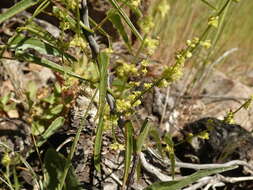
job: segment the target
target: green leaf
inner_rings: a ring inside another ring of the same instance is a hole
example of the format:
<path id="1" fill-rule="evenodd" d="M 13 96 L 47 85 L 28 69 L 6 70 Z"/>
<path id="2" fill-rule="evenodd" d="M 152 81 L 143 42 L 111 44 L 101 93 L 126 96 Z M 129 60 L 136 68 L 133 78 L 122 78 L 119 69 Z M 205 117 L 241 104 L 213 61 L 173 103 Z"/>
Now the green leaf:
<path id="1" fill-rule="evenodd" d="M 138 39 L 142 41 L 143 39 L 142 37 L 131 21 L 127 15 L 122 9 L 116 0 L 109 0 L 110 2 L 113 6 L 118 12 L 119 14 L 125 21 L 130 28 L 132 32 L 133 32 Z"/>
<path id="2" fill-rule="evenodd" d="M 114 11 L 110 11 L 108 12 L 109 18 L 109 19 L 113 24 L 116 29 L 117 29 L 122 38 L 129 49 L 130 51 L 131 49 L 131 47 L 127 33 L 125 30 L 125 28 L 122 23 L 121 20 L 121 19 L 120 15 L 113 10 Z"/>
<path id="3" fill-rule="evenodd" d="M 34 121 L 32 124 L 31 129 L 31 133 L 35 136 L 37 136 L 41 134 L 45 131 L 45 126 L 39 123 L 41 122 L 37 121 Z"/>
<path id="4" fill-rule="evenodd" d="M 144 189 L 147 190 L 177 190 L 182 189 L 182 188 L 195 182 L 203 177 L 215 174 L 224 172 L 230 170 L 234 169 L 238 166 L 234 166 L 230 167 L 227 167 L 219 168 L 204 170 L 200 170 L 191 175 L 184 179 L 180 180 L 173 181 L 159 182 L 154 183 L 146 188 Z"/>
<path id="5" fill-rule="evenodd" d="M 55 93 L 60 95 L 62 91 L 61 85 L 58 83 L 60 82 L 56 82 L 54 85 Z"/>
<path id="6" fill-rule="evenodd" d="M 97 128 L 95 141 L 94 154 L 94 162 L 96 170 L 99 171 L 101 170 L 100 162 L 101 158 L 101 154 L 102 136 L 104 124 L 103 117 L 104 119 L 104 113 L 106 101 L 107 83 L 108 74 L 107 71 L 109 63 L 109 57 L 108 53 L 104 52 L 100 52 L 98 56 L 98 61 L 100 73 L 99 92 L 99 111 L 98 109 L 99 115 L 99 123 Z"/>
<path id="7" fill-rule="evenodd" d="M 142 126 L 139 136 L 138 135 L 136 146 L 136 150 L 137 154 L 141 152 L 142 148 L 143 145 L 150 129 L 150 126 L 148 122 L 148 119 L 146 118 Z"/>
<path id="8" fill-rule="evenodd" d="M 54 115 L 56 115 L 60 113 L 63 109 L 64 105 L 63 104 L 59 104 L 55 106 L 51 109 L 50 108 L 50 113 Z"/>
<path id="9" fill-rule="evenodd" d="M 46 102 L 50 104 L 54 104 L 56 100 L 56 98 L 54 94 L 50 94 L 50 95 L 42 99 L 42 101 Z"/>
<path id="10" fill-rule="evenodd" d="M 64 156 L 57 152 L 53 149 L 48 149 L 45 155 L 44 162 L 45 163 L 46 175 L 45 179 L 44 184 L 46 188 L 44 189 L 49 189 L 53 190 L 53 189 L 57 190 L 59 187 L 61 177 L 62 177 L 65 165 L 70 164 Z M 68 172 L 65 183 L 66 189 L 77 190 L 82 189 L 79 187 L 79 183 L 74 171 L 73 167 L 71 167 Z"/>
<path id="11" fill-rule="evenodd" d="M 124 164 L 124 169 L 123 182 L 123 186 L 124 187 L 128 178 L 129 172 L 130 174 L 131 163 L 131 159 L 133 152 L 133 142 L 134 140 L 133 135 L 134 135 L 132 123 L 129 120 L 125 125 L 125 154 L 124 159 L 125 157 Z"/>
<path id="12" fill-rule="evenodd" d="M 37 95 L 36 97 L 37 93 L 37 88 L 38 90 L 36 83 L 33 81 L 29 81 L 27 88 L 28 96 L 29 100 L 32 100 L 33 102 L 36 101 L 37 97 L 36 99 Z"/>
<path id="13" fill-rule="evenodd" d="M 40 1 L 38 0 L 23 0 L 17 3 L 13 6 L 10 8 L 5 12 L 0 15 L 0 24 L 6 20 L 17 14 L 30 7 L 34 5 Z"/>
<path id="14" fill-rule="evenodd" d="M 65 119 L 63 117 L 59 117 L 55 119 L 47 129 L 42 135 L 43 139 L 47 139 L 57 131 L 64 123 Z"/>
<path id="15" fill-rule="evenodd" d="M 33 38 L 27 37 L 21 34 L 16 36 L 9 42 L 9 45 L 10 49 L 15 49 L 16 53 L 22 53 L 26 50 L 29 49 L 33 49 L 37 51 L 42 54 L 48 55 L 59 56 L 63 56 L 67 59 L 69 59 L 73 61 L 76 61 L 76 59 L 72 56 L 63 52 L 55 47 L 52 46 L 40 40 Z"/>
<path id="16" fill-rule="evenodd" d="M 11 96 L 11 95 L 12 94 L 8 93 L 6 94 L 0 98 L 0 101 L 3 106 L 5 106 L 8 102 Z"/>

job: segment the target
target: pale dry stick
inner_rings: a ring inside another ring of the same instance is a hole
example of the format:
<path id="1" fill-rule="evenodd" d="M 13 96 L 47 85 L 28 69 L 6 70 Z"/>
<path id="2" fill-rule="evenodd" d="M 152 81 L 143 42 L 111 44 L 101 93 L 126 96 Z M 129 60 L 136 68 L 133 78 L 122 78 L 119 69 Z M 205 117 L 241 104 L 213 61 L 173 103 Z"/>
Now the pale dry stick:
<path id="1" fill-rule="evenodd" d="M 74 139 L 74 137 L 70 137 L 68 138 L 64 141 L 57 147 L 56 151 L 59 152 L 62 148 L 64 146 L 68 143 L 73 141 Z"/>
<path id="2" fill-rule="evenodd" d="M 244 161 L 240 160 L 234 160 L 221 164 L 196 164 L 180 162 L 176 161 L 175 164 L 178 167 L 184 168 L 188 168 L 197 170 L 204 169 L 211 169 L 224 167 L 239 166 L 239 165 L 247 167 L 249 170 L 253 171 L 253 166 Z M 167 159 L 163 159 L 156 153 L 150 148 L 146 149 L 154 156 L 159 160 L 168 165 L 171 165 L 170 161 Z"/>
<path id="3" fill-rule="evenodd" d="M 212 183 L 207 184 L 205 188 L 202 190 L 209 190 L 211 188 L 214 190 L 216 190 L 216 187 L 222 187 L 226 185 L 222 182 L 220 182 L 215 179 L 212 181 L 210 182 Z"/>
<path id="4" fill-rule="evenodd" d="M 208 66 L 206 69 L 205 75 L 204 73 L 203 75 L 199 80 L 199 81 L 203 81 L 200 86 L 204 84 L 202 83 L 204 83 L 206 78 L 207 78 L 209 74 L 213 69 L 214 66 L 219 64 L 222 60 L 232 53 L 238 50 L 238 48 L 233 48 L 229 50 L 224 53 L 222 53 L 224 54 L 217 59 L 217 60 L 210 64 Z"/>
<path id="5" fill-rule="evenodd" d="M 197 183 L 189 187 L 182 189 L 185 190 L 196 190 L 204 186 L 205 186 L 204 190 L 207 190 L 211 188 L 212 186 L 212 188 L 225 186 L 225 184 L 224 182 L 230 183 L 234 183 L 248 181 L 253 181 L 253 176 L 239 177 L 226 177 L 222 175 L 218 174 L 214 176 L 212 176 L 204 177 L 199 180 L 198 181 Z"/>
<path id="6" fill-rule="evenodd" d="M 227 51 L 215 61 L 209 65 L 208 69 L 207 67 L 207 72 L 209 72 L 214 66 L 218 64 L 225 58 L 232 53 L 239 50 L 237 49 L 239 48 L 233 48 Z"/>
<path id="7" fill-rule="evenodd" d="M 205 99 L 203 98 L 208 99 L 214 99 L 214 102 L 216 98 L 217 100 L 215 101 L 234 101 L 240 103 L 241 103 L 240 100 L 244 101 L 248 99 L 248 98 L 239 97 L 235 96 L 219 96 L 205 95 L 189 96 L 180 95 L 179 93 L 174 93 L 170 95 L 174 96 L 179 97 L 186 99 Z"/>
<path id="8" fill-rule="evenodd" d="M 145 158 L 144 153 L 140 153 L 140 160 L 142 165 L 145 169 L 146 170 L 157 177 L 159 180 L 164 181 L 172 181 L 172 177 L 166 175 L 160 172 L 160 169 L 157 168 L 147 162 Z"/>
<path id="9" fill-rule="evenodd" d="M 207 176 L 205 177 L 204 177 L 199 180 L 198 181 L 197 183 L 190 186 L 191 187 L 183 188 L 183 190 L 196 190 L 203 187 L 209 183 L 213 178 L 213 176 Z"/>
<path id="10" fill-rule="evenodd" d="M 239 177 L 226 177 L 222 175 L 218 174 L 214 176 L 209 176 L 201 178 L 197 183 L 189 187 L 182 189 L 185 190 L 196 190 L 204 186 L 205 186 L 204 190 L 207 190 L 211 188 L 212 186 L 212 188 L 225 186 L 225 184 L 224 182 L 230 183 L 234 183 L 246 181 L 253 181 L 253 176 Z"/>
<path id="11" fill-rule="evenodd" d="M 241 182 L 246 181 L 253 181 L 253 176 L 249 176 L 237 177 L 226 177 L 219 174 L 218 173 L 217 178 L 224 182 L 233 183 Z"/>
<path id="12" fill-rule="evenodd" d="M 117 175 L 113 173 L 110 168 L 105 165 L 104 166 L 106 167 L 103 167 L 103 171 L 104 171 L 106 175 L 108 175 L 117 183 L 118 183 L 121 187 L 123 183 L 122 182 L 119 178 L 120 177 L 116 176 Z"/>
<path id="13" fill-rule="evenodd" d="M 165 105 L 164 103 L 163 110 L 160 122 L 160 128 L 162 124 L 166 113 L 166 109 L 168 104 L 169 92 L 170 86 L 168 86 L 166 90 Z"/>

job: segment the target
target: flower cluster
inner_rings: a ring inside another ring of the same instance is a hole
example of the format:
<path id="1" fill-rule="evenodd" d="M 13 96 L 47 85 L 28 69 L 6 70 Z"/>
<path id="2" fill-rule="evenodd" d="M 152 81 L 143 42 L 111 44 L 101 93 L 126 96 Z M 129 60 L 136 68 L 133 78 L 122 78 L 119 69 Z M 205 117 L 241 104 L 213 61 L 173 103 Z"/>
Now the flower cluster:
<path id="1" fill-rule="evenodd" d="M 155 39 L 150 38 L 146 38 L 143 43 L 144 43 L 144 47 L 146 48 L 148 54 L 150 55 L 154 54 L 155 51 L 159 44 L 159 41 Z"/>
<path id="2" fill-rule="evenodd" d="M 138 74 L 138 69 L 137 69 L 135 64 L 127 63 L 122 60 L 118 60 L 117 62 L 121 65 L 117 67 L 116 71 L 118 76 L 122 77 L 127 76 L 131 74 L 139 75 Z"/>
<path id="3" fill-rule="evenodd" d="M 141 92 L 139 91 L 134 91 L 133 93 L 123 99 L 118 99 L 116 100 L 116 104 L 118 111 L 123 112 L 130 112 L 132 108 L 133 108 L 141 104 L 141 101 L 139 100 L 135 101 L 135 102 L 133 105 L 132 103 L 135 99 L 135 98 L 141 94 Z"/>
<path id="4" fill-rule="evenodd" d="M 121 151 L 125 149 L 124 145 L 117 142 L 110 145 L 110 147 L 111 150 L 121 150 Z"/>
<path id="5" fill-rule="evenodd" d="M 143 32 L 147 34 L 148 33 L 153 29 L 155 25 L 153 19 L 153 17 L 149 15 L 150 16 L 146 16 L 142 18 L 139 22 L 139 24 Z"/>
<path id="6" fill-rule="evenodd" d="M 243 104 L 243 108 L 247 110 L 250 106 L 253 101 L 253 95 Z"/>
<path id="7" fill-rule="evenodd" d="M 65 4 L 67 7 L 68 8 L 71 10 L 75 10 L 77 5 L 77 4 L 76 0 L 61 0 L 61 2 Z M 80 2 L 80 0 L 77 1 Z"/>
<path id="8" fill-rule="evenodd" d="M 205 48 L 208 49 L 212 46 L 211 41 L 212 40 L 203 40 L 205 41 L 200 41 L 200 45 Z"/>
<path id="9" fill-rule="evenodd" d="M 234 113 L 231 109 L 227 114 L 225 118 L 224 117 L 224 122 L 230 124 L 231 124 L 235 123 L 234 118 Z"/>
<path id="10" fill-rule="evenodd" d="M 87 43 L 86 42 L 82 37 L 75 35 L 73 39 L 70 41 L 69 46 L 72 47 L 80 47 L 81 49 L 85 49 L 87 47 Z"/>
<path id="11" fill-rule="evenodd" d="M 191 48 L 195 48 L 199 43 L 200 41 L 198 37 L 195 37 L 191 40 L 187 40 L 186 43 L 187 47 Z"/>
<path id="12" fill-rule="evenodd" d="M 56 17 L 60 19 L 60 29 L 64 31 L 70 29 L 71 27 L 71 26 L 67 19 L 67 12 L 65 12 L 61 10 L 57 7 L 54 6 L 53 9 L 53 13 L 54 13 Z"/>
<path id="13" fill-rule="evenodd" d="M 138 7 L 140 5 L 141 1 L 142 0 L 129 0 L 128 3 L 128 5 L 134 7 Z"/>
<path id="14" fill-rule="evenodd" d="M 219 16 L 213 16 L 209 18 L 208 21 L 208 25 L 212 26 L 216 28 L 218 27 L 219 23 Z"/>

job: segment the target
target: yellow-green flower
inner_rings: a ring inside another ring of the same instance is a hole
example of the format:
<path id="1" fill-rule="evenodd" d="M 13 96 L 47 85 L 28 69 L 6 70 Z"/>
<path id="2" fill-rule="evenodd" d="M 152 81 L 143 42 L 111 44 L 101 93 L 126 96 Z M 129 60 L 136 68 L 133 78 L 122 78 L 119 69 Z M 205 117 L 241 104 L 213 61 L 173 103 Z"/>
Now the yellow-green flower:
<path id="1" fill-rule="evenodd" d="M 87 43 L 86 42 L 82 37 L 75 35 L 73 39 L 71 40 L 69 45 L 72 47 L 82 47 L 80 48 L 85 49 L 87 47 Z"/>
<path id="2" fill-rule="evenodd" d="M 120 144 L 116 142 L 116 143 L 111 144 L 110 147 L 111 150 L 124 150 L 124 145 L 122 144 Z"/>
<path id="3" fill-rule="evenodd" d="M 228 115 L 224 118 L 224 122 L 230 124 L 236 123 L 234 121 L 234 112 L 230 111 L 226 114 Z"/>
<path id="4" fill-rule="evenodd" d="M 148 72 L 146 68 L 145 68 L 140 71 L 144 74 L 146 74 Z"/>
<path id="5" fill-rule="evenodd" d="M 130 6 L 137 7 L 140 5 L 141 0 L 131 0 L 128 2 Z"/>
<path id="6" fill-rule="evenodd" d="M 212 16 L 214 17 L 210 17 L 208 20 L 208 25 L 210 25 L 216 28 L 218 27 L 219 23 L 219 16 Z"/>
<path id="7" fill-rule="evenodd" d="M 141 63 L 141 64 L 143 67 L 147 67 L 150 63 L 149 61 L 145 59 L 146 60 L 142 60 Z"/>
<path id="8" fill-rule="evenodd" d="M 153 21 L 153 17 L 151 16 L 147 16 L 143 17 L 140 21 L 139 24 L 141 28 L 144 33 L 148 33 L 152 30 L 155 25 Z"/>
<path id="9" fill-rule="evenodd" d="M 10 165 L 11 161 L 11 159 L 8 153 L 5 153 L 3 157 L 2 158 L 1 163 L 3 166 L 7 166 Z"/>
<path id="10" fill-rule="evenodd" d="M 193 57 L 192 56 L 192 53 L 189 51 L 186 52 L 186 57 L 189 58 Z"/>
<path id="11" fill-rule="evenodd" d="M 134 102 L 136 103 L 133 104 L 133 107 L 135 107 L 141 104 L 141 102 L 142 101 L 138 100 Z"/>
<path id="12" fill-rule="evenodd" d="M 128 111 L 132 106 L 131 107 L 131 102 L 128 100 L 122 99 L 118 99 L 117 101 L 116 99 L 116 103 L 117 109 L 121 112 Z"/>
<path id="13" fill-rule="evenodd" d="M 209 135 L 208 131 L 202 131 L 202 132 L 198 134 L 198 137 L 202 139 L 207 139 L 208 140 L 209 139 Z"/>
<path id="14" fill-rule="evenodd" d="M 127 63 L 121 60 L 118 60 L 118 63 L 121 64 L 116 70 L 118 75 L 122 77 L 126 76 L 130 74 L 133 74 L 138 75 L 138 69 L 137 69 L 135 64 Z"/>
<path id="15" fill-rule="evenodd" d="M 157 10 L 161 15 L 162 18 L 164 18 L 169 10 L 170 10 L 170 6 L 168 2 L 166 0 L 162 0 L 159 4 L 157 8 Z"/>
<path id="16" fill-rule="evenodd" d="M 149 55 L 155 54 L 154 53 L 155 49 L 158 47 L 159 43 L 159 41 L 155 39 L 150 38 L 146 38 L 144 42 L 144 45 L 147 50 Z"/>
<path id="17" fill-rule="evenodd" d="M 64 31 L 70 29 L 70 23 L 66 21 L 61 21 L 60 24 L 60 28 Z"/>
<path id="18" fill-rule="evenodd" d="M 243 105 L 244 110 L 245 109 L 248 109 L 253 101 L 253 94 Z"/>
<path id="19" fill-rule="evenodd" d="M 168 87 L 169 83 L 167 80 L 163 79 L 158 85 L 158 87 L 162 88 L 167 87 Z"/>
<path id="20" fill-rule="evenodd" d="M 204 40 L 206 41 L 202 41 L 201 40 L 200 45 L 207 49 L 211 47 L 212 43 L 211 45 L 211 40 Z"/>
<path id="21" fill-rule="evenodd" d="M 152 83 L 144 83 L 144 87 L 146 88 L 150 88 L 152 85 Z"/>

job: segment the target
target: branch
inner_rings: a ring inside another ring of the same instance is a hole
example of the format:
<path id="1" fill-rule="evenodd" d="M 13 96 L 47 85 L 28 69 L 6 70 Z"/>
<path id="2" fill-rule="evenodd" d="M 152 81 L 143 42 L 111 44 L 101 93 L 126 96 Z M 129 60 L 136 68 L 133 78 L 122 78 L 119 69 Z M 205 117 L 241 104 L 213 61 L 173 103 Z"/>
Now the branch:
<path id="1" fill-rule="evenodd" d="M 235 165 L 239 166 L 239 165 L 247 167 L 249 170 L 253 171 L 253 166 L 244 161 L 240 160 L 235 160 L 220 164 L 196 164 L 180 162 L 176 161 L 175 164 L 178 167 L 184 168 L 188 168 L 197 170 L 202 169 L 210 169 L 224 167 L 237 166 Z M 159 160 L 168 165 L 171 165 L 171 162 L 167 159 L 163 159 L 150 148 L 148 148 L 148 151 Z"/>

